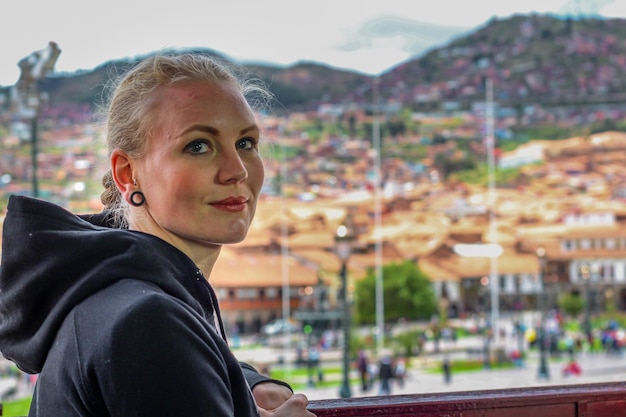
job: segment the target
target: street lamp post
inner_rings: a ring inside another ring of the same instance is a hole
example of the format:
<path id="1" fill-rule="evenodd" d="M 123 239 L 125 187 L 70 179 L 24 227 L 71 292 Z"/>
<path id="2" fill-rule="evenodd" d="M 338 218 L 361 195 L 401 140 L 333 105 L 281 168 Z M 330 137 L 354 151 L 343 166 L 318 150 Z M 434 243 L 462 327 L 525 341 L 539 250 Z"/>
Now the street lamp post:
<path id="1" fill-rule="evenodd" d="M 341 283 L 341 299 L 343 310 L 342 324 L 343 328 L 343 350 L 342 354 L 343 374 L 342 383 L 339 394 L 343 398 L 349 398 L 352 396 L 351 392 L 349 376 L 350 362 L 349 364 L 350 342 L 350 308 L 348 298 L 347 273 L 347 265 L 352 249 L 352 242 L 354 238 L 353 231 L 349 229 L 346 225 L 342 224 L 337 229 L 335 236 L 335 247 L 336 253 L 341 263 L 340 273 Z"/>
<path id="2" fill-rule="evenodd" d="M 11 97 L 19 115 L 24 118 L 30 119 L 31 125 L 31 150 L 32 172 L 32 189 L 33 197 L 38 197 L 39 191 L 37 172 L 38 168 L 37 145 L 38 137 L 38 119 L 41 102 L 43 97 L 38 88 L 38 82 L 53 70 L 61 51 L 55 42 L 49 42 L 47 48 L 32 53 L 18 62 L 20 69 L 20 77 L 17 83 L 12 87 Z"/>
<path id="3" fill-rule="evenodd" d="M 545 281 L 544 277 L 545 275 L 546 253 L 545 249 L 543 247 L 539 247 L 536 252 L 539 262 L 539 281 L 541 285 L 539 300 L 540 302 L 540 326 L 538 334 L 538 338 L 540 353 L 540 362 L 538 372 L 538 378 L 548 380 L 550 377 L 549 369 L 547 363 L 546 337 L 545 326 L 546 310 Z"/>
<path id="4" fill-rule="evenodd" d="M 491 354 L 490 343 L 492 335 L 491 328 L 491 324 L 489 318 L 485 317 L 485 324 L 483 330 L 483 366 L 486 370 L 491 368 L 491 360 L 490 356 Z"/>
<path id="5" fill-rule="evenodd" d="M 591 330 L 590 307 L 590 268 L 588 264 L 584 264 L 580 266 L 580 275 L 583 281 L 584 285 L 584 314 L 583 329 L 585 333 L 586 340 L 591 340 Z"/>
<path id="6" fill-rule="evenodd" d="M 590 331 L 591 329 L 591 316 L 597 313 L 599 304 L 597 299 L 598 291 L 597 285 L 600 281 L 600 264 L 593 262 L 590 267 L 590 284 L 594 284 L 593 292 L 591 286 L 590 286 L 589 290 L 589 317 Z"/>
<path id="7" fill-rule="evenodd" d="M 486 370 L 491 368 L 491 362 L 490 358 L 491 352 L 490 345 L 492 334 L 491 324 L 490 317 L 485 313 L 484 321 L 484 325 L 482 326 L 483 346 L 483 366 Z M 489 278 L 485 276 L 481 278 L 480 283 L 482 287 L 480 291 L 484 294 L 480 298 L 486 299 L 489 292 L 488 290 L 482 290 L 489 287 L 490 282 Z M 483 304 L 487 304 L 484 301 Z"/>

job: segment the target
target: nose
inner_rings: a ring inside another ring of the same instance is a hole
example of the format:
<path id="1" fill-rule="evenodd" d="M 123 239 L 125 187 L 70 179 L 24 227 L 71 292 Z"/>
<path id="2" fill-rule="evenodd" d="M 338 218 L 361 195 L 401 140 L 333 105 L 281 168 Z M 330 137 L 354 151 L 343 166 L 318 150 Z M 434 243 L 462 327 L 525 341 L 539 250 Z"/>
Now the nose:
<path id="1" fill-rule="evenodd" d="M 248 176 L 248 171 L 246 166 L 239 153 L 235 150 L 229 150 L 223 152 L 221 155 L 217 177 L 217 181 L 224 184 L 237 183 L 245 180 Z"/>

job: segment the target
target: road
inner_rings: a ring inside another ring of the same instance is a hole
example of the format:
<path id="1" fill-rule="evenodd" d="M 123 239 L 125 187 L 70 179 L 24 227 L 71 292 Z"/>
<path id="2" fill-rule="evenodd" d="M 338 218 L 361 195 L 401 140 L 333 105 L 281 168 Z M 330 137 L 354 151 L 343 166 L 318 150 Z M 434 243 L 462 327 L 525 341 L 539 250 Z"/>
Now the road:
<path id="1" fill-rule="evenodd" d="M 467 347 L 479 348 L 483 345 L 480 339 L 464 338 L 453 344 L 449 342 L 440 346 L 444 352 L 434 353 L 432 345 L 428 346 L 430 353 L 424 356 L 411 359 L 411 365 L 408 370 L 404 386 L 392 385 L 392 394 L 408 394 L 478 390 L 556 385 L 626 381 L 626 356 L 610 356 L 604 353 L 580 353 L 575 357 L 582 369 L 582 374 L 578 376 L 564 376 L 561 369 L 567 360 L 565 354 L 559 359 L 549 359 L 549 379 L 538 378 L 539 358 L 536 351 L 530 351 L 523 367 L 507 369 L 485 369 L 477 371 L 455 373 L 453 367 L 451 382 L 447 385 L 441 373 L 433 373 L 431 368 L 440 366 L 445 356 L 452 358 L 467 358 Z M 239 359 L 253 363 L 274 363 L 281 357 L 288 363 L 293 363 L 294 353 L 285 353 L 285 349 L 262 347 L 253 349 L 239 349 L 235 351 Z M 307 387 L 297 391 L 306 394 L 310 400 L 331 399 L 339 398 L 339 387 L 321 388 Z M 340 363 L 341 354 L 339 350 L 322 352 L 322 363 Z M 351 390 L 354 397 L 377 395 L 378 385 L 366 392 L 362 392 L 357 384 L 352 384 Z M 510 338 L 501 342 L 510 347 L 518 343 L 517 339 Z M 357 380 L 356 373 L 351 376 Z"/>
<path id="2" fill-rule="evenodd" d="M 536 352 L 530 352 L 524 367 L 509 369 L 485 369 L 473 372 L 463 372 L 455 373 L 453 366 L 451 382 L 446 385 L 442 373 L 433 373 L 430 369 L 440 365 L 445 355 L 452 358 L 467 357 L 466 348 L 481 346 L 480 340 L 460 339 L 455 345 L 450 342 L 441 346 L 445 353 L 433 353 L 432 346 L 427 346 L 431 351 L 428 355 L 411 359 L 404 386 L 392 385 L 392 394 L 408 394 L 478 390 L 555 385 L 626 381 L 626 356 L 609 356 L 603 353 L 594 354 L 584 353 L 578 355 L 577 360 L 583 370 L 580 376 L 564 376 L 561 371 L 564 360 L 549 360 L 550 379 L 538 379 L 539 358 Z M 256 364 L 274 364 L 282 357 L 286 363 L 293 363 L 295 353 L 293 349 L 288 352 L 281 348 L 261 347 L 250 348 L 236 348 L 235 353 L 240 360 Z M 334 387 L 306 387 L 297 391 L 304 393 L 311 400 L 334 399 L 339 398 L 339 384 Z M 17 385 L 19 396 L 27 395 L 29 390 L 14 378 L 0 378 L 0 393 Z M 322 351 L 322 363 L 340 363 L 341 350 Z M 357 384 L 351 384 L 352 397 L 377 395 L 378 385 L 366 392 L 362 392 Z M 358 377 L 354 374 L 354 381 Z"/>
<path id="3" fill-rule="evenodd" d="M 579 357 L 579 362 L 583 373 L 579 376 L 564 376 L 561 371 L 562 363 L 550 362 L 550 380 L 538 379 L 538 360 L 529 360 L 523 368 L 519 368 L 503 370 L 483 370 L 474 372 L 452 373 L 451 383 L 446 384 L 442 374 L 433 374 L 422 369 L 410 368 L 404 386 L 400 387 L 396 384 L 392 386 L 392 394 L 409 394 L 462 391 L 541 386 L 623 381 L 626 381 L 626 360 L 622 358 L 611 358 L 604 355 Z M 322 388 L 308 387 L 301 391 L 311 400 L 339 398 L 338 388 Z M 354 397 L 377 395 L 377 386 L 372 390 L 365 392 L 360 391 L 360 387 L 352 385 L 352 392 Z"/>

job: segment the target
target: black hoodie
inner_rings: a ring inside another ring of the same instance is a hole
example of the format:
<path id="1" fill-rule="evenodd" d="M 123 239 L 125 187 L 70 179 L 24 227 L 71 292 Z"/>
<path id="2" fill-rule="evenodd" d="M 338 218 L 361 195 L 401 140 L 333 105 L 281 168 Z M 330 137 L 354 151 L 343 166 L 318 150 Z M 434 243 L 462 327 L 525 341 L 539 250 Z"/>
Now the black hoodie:
<path id="1" fill-rule="evenodd" d="M 0 352 L 27 373 L 40 373 L 29 416 L 257 416 L 256 408 L 240 365 L 228 348 L 223 332 L 217 329 L 215 318 L 221 323 L 214 293 L 199 269 L 185 254 L 166 242 L 152 235 L 107 227 L 102 215 L 79 217 L 53 204 L 25 197 L 11 196 L 4 222 L 0 271 Z M 244 371 L 252 384 L 264 379 L 244 364 Z"/>

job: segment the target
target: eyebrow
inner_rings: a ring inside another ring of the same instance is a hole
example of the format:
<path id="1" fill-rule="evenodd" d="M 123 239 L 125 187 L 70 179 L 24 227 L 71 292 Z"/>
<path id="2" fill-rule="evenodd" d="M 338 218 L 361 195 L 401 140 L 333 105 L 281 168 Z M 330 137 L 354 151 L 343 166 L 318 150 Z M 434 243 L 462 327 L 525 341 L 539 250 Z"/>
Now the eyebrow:
<path id="1" fill-rule="evenodd" d="M 180 136 L 181 136 L 193 131 L 199 131 L 211 134 L 216 136 L 220 136 L 220 130 L 212 126 L 196 124 L 191 126 L 183 131 Z M 254 131 L 260 132 L 260 128 L 255 124 L 253 124 L 241 130 L 239 133 L 241 135 Z"/>

